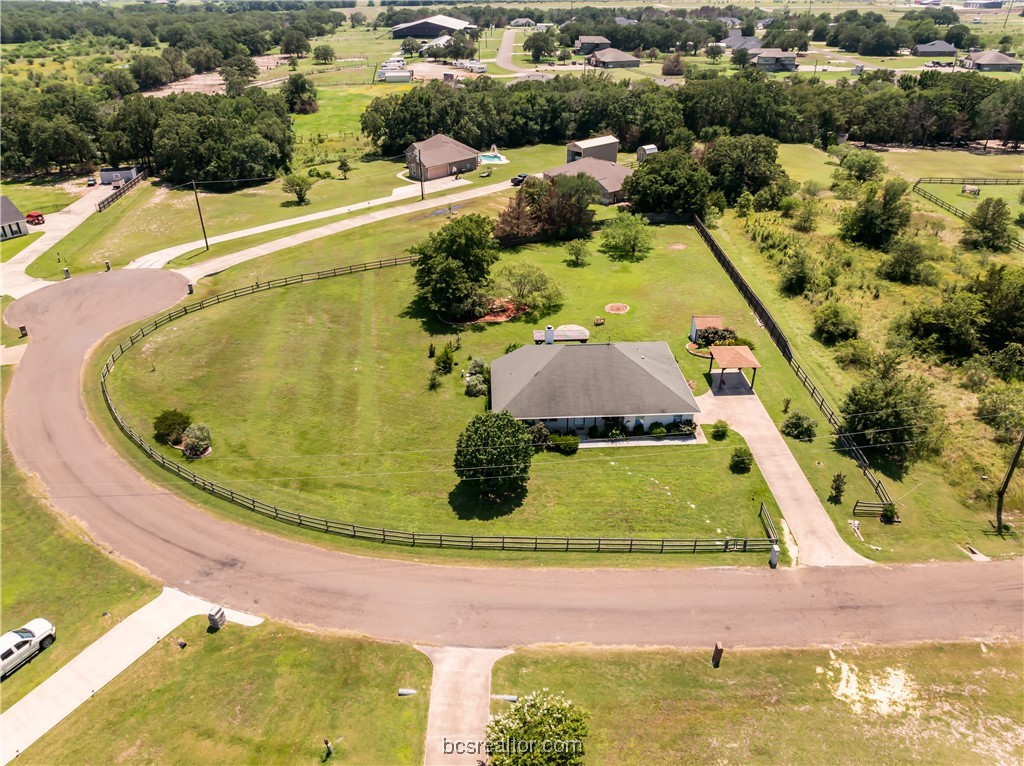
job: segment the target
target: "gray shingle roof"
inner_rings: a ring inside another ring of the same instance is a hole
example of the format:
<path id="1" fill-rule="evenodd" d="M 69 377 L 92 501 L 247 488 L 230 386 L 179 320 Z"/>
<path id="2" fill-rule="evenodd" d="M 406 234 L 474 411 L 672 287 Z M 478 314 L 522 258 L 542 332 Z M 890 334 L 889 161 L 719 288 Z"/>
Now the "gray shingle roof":
<path id="1" fill-rule="evenodd" d="M 477 156 L 478 152 L 474 149 L 443 134 L 437 134 L 423 141 L 413 143 L 408 150 L 419 151 L 421 160 L 424 167 L 431 167 L 463 161 Z"/>
<path id="2" fill-rule="evenodd" d="M 927 52 L 954 52 L 957 50 L 955 46 L 945 41 L 936 40 L 931 42 L 919 44 L 913 47 L 915 50 Z"/>
<path id="3" fill-rule="evenodd" d="M 591 177 L 598 183 L 606 194 L 613 194 L 621 191 L 625 179 L 634 173 L 632 169 L 606 160 L 595 158 L 581 158 L 581 159 L 552 168 L 544 173 L 546 178 L 551 178 L 561 175 L 576 175 L 581 173 Z"/>
<path id="4" fill-rule="evenodd" d="M 0 225 L 5 225 L 9 223 L 24 221 L 25 217 L 13 202 L 5 195 L 0 198 Z"/>
<path id="5" fill-rule="evenodd" d="M 604 344 L 558 345 L 537 345 L 523 347 L 494 361 L 491 368 L 492 410 L 509 412 L 516 418 L 531 419 L 698 413 L 700 409 L 667 344 L 658 341 Z"/>

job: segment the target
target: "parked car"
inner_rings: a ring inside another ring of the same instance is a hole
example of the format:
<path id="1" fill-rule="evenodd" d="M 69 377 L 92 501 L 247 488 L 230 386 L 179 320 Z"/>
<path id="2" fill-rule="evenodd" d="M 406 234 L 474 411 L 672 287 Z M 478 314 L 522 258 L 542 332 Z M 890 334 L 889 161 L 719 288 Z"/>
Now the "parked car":
<path id="1" fill-rule="evenodd" d="M 29 212 L 26 216 L 26 223 L 34 225 L 40 225 L 45 223 L 45 219 L 42 213 L 35 211 Z"/>
<path id="2" fill-rule="evenodd" d="M 511 179 L 511 184 L 516 187 L 521 186 L 524 182 L 529 176 L 525 173 L 521 173 Z"/>
<path id="3" fill-rule="evenodd" d="M 87 187 L 93 187 L 97 185 L 97 181 L 95 177 L 90 177 L 87 181 Z"/>
<path id="4" fill-rule="evenodd" d="M 30 659 L 35 655 L 49 647 L 54 642 L 56 633 L 55 628 L 51 622 L 41 618 L 36 618 L 17 630 L 10 631 L 0 636 L 0 677 L 5 677 Z"/>

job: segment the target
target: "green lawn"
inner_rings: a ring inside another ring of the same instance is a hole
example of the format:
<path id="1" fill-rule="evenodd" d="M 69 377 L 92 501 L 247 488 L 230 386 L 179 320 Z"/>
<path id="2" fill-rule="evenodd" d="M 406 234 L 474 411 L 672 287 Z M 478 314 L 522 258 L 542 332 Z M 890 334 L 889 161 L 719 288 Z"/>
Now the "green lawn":
<path id="1" fill-rule="evenodd" d="M 27 342 L 27 338 L 22 338 L 17 328 L 10 325 L 4 321 L 0 321 L 0 345 L 7 346 L 12 346 Z M 0 315 L 6 311 L 10 304 L 14 302 L 14 298 L 8 295 L 2 295 L 0 298 Z"/>
<path id="2" fill-rule="evenodd" d="M 412 269 L 402 268 L 318 283 L 303 288 L 301 301 L 284 291 L 224 305 L 154 336 L 141 353 L 126 356 L 112 379 L 111 392 L 143 434 L 158 407 L 180 407 L 211 426 L 217 440 L 214 454 L 200 466 L 204 474 L 288 508 L 369 525 L 473 534 L 514 534 L 706 537 L 762 535 L 756 513 L 759 502 L 773 503 L 759 473 L 722 480 L 736 437 L 713 445 L 583 451 L 571 458 L 548 454 L 537 456 L 526 501 L 515 510 L 482 508 L 458 485 L 451 467 L 453 444 L 466 421 L 485 406 L 483 400 L 465 398 L 454 375 L 439 392 L 429 393 L 427 346 L 451 340 L 455 334 L 412 306 Z M 532 246 L 505 258 L 539 263 L 560 282 L 567 296 L 563 309 L 543 321 L 588 323 L 610 301 L 625 301 L 636 309 L 593 330 L 593 340 L 667 339 L 682 358 L 685 329 L 678 319 L 698 300 L 732 308 L 741 326 L 754 327 L 728 282 L 684 288 L 688 272 L 672 244 L 700 247 L 690 228 L 659 228 L 659 250 L 642 264 L 612 264 L 602 256 L 585 270 L 569 269 L 560 246 Z M 356 241 L 382 257 L 422 234 L 396 222 L 363 228 L 339 241 L 325 240 L 321 253 L 336 253 L 339 261 L 362 260 Z M 459 363 L 464 368 L 470 355 L 494 360 L 511 341 L 524 339 L 539 321 L 511 323 L 463 333 Z M 195 373 L 186 378 L 175 372 L 186 355 Z M 223 402 L 248 401 L 245 418 Z M 446 217 L 425 215 L 421 225 L 432 228 Z M 423 412 L 438 413 L 428 428 L 421 428 Z M 666 292 L 660 286 L 675 282 L 681 287 Z"/>
<path id="3" fill-rule="evenodd" d="M 20 756 L 19 764 L 80 763 L 315 763 L 324 756 L 323 738 L 330 738 L 335 750 L 331 763 L 374 764 L 421 764 L 431 677 L 430 660 L 411 647 L 308 633 L 271 623 L 252 628 L 233 625 L 209 635 L 206 618 L 190 619 Z M 417 688 L 417 696 L 398 698 L 397 688 Z M 187 649 L 178 649 L 177 640 L 187 641 Z"/>
<path id="4" fill-rule="evenodd" d="M 882 153 L 887 165 L 892 172 L 912 181 L 922 177 L 972 177 L 995 178 L 1021 178 L 1024 174 L 1024 160 L 1020 155 L 995 153 L 982 155 L 966 151 L 959 151 L 936 149 L 905 149 L 899 148 Z"/>
<path id="5" fill-rule="evenodd" d="M 126 567 L 95 546 L 80 527 L 58 515 L 49 507 L 38 485 L 19 470 L 5 446 L 0 461 L 3 478 L 0 490 L 3 512 L 0 516 L 0 573 L 4 585 L 0 593 L 0 631 L 12 630 L 37 617 L 49 619 L 57 628 L 57 642 L 4 681 L 0 710 L 9 708 L 119 621 L 157 595 L 160 590 L 142 574 Z M 11 367 L 1 367 L 4 393 L 9 385 Z"/>
<path id="6" fill-rule="evenodd" d="M 31 243 L 42 236 L 43 232 L 39 231 L 35 231 L 26 235 L 9 240 L 4 241 L 0 246 L 0 261 L 5 263 L 17 255 Z"/>
<path id="7" fill-rule="evenodd" d="M 18 182 L 6 181 L 0 183 L 0 193 L 10 198 L 23 214 L 57 205 L 63 207 L 74 201 L 78 197 L 61 188 L 60 184 L 68 182 L 66 178 L 56 181 L 49 176 L 38 179 Z M 82 184 L 84 189 L 84 180 Z"/>
<path id="8" fill-rule="evenodd" d="M 957 208 L 968 213 L 972 212 L 982 200 L 988 198 L 1003 199 L 1009 206 L 1013 220 L 1024 209 L 1020 201 L 1021 196 L 1024 191 L 1024 185 L 979 185 L 980 194 L 975 196 L 962 193 L 962 184 L 921 184 L 920 188 L 936 196 Z M 1019 227 L 1015 233 L 1019 237 L 1021 233 Z"/>
<path id="9" fill-rule="evenodd" d="M 1020 762 L 1024 721 L 1020 692 L 1024 679 L 1021 644 L 941 644 L 837 650 L 759 651 L 727 649 L 719 669 L 710 664 L 712 636 L 707 651 L 586 651 L 575 649 L 526 649 L 497 661 L 493 672 L 492 693 L 522 695 L 543 687 L 562 693 L 590 712 L 590 735 L 585 741 L 587 766 L 634 766 L 675 763 L 814 764 L 920 763 L 992 764 Z M 494 701 L 492 711 L 505 710 L 509 703 Z"/>
<path id="10" fill-rule="evenodd" d="M 827 190 L 832 181 L 831 174 L 839 164 L 825 152 L 805 144 L 780 144 L 778 148 L 779 160 L 791 178 L 801 184 L 811 180 L 815 181 Z"/>

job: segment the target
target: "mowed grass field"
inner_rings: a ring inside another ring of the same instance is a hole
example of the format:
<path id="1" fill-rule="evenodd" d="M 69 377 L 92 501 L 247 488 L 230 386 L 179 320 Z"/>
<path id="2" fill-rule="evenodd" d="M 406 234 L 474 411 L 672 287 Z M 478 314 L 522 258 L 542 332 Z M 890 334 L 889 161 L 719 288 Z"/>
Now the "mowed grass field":
<path id="1" fill-rule="evenodd" d="M 726 649 L 720 668 L 711 667 L 712 636 L 707 651 L 587 651 L 576 649 L 525 649 L 498 661 L 493 672 L 492 693 L 522 695 L 543 687 L 562 693 L 590 712 L 590 736 L 584 741 L 588 766 L 645 766 L 652 763 L 835 764 L 902 763 L 978 764 L 1019 763 L 1024 755 L 1024 710 L 1019 702 L 1024 666 L 1021 643 L 920 645 L 836 650 L 760 651 Z M 494 701 L 493 713 L 506 709 L 509 703 Z"/>
<path id="2" fill-rule="evenodd" d="M 252 629 L 232 624 L 214 634 L 208 634 L 206 618 L 194 618 L 183 624 L 19 757 L 24 764 L 85 763 L 317 763 L 324 755 L 323 738 L 329 738 L 335 750 L 330 763 L 414 765 L 422 762 L 431 674 L 430 660 L 411 647 L 328 635 L 311 634 L 268 622 Z M 398 698 L 399 687 L 417 688 L 417 696 Z M 184 650 L 177 646 L 179 639 L 188 643 Z"/>
<path id="3" fill-rule="evenodd" d="M 472 534 L 508 534 L 705 537 L 763 535 L 756 515 L 759 502 L 775 506 L 758 472 L 733 478 L 726 467 L 738 437 L 708 445 L 582 451 L 573 458 L 543 453 L 535 459 L 527 496 L 521 507 L 488 507 L 459 485 L 451 467 L 455 439 L 468 420 L 484 408 L 484 400 L 465 397 L 457 374 L 449 377 L 440 391 L 430 393 L 428 347 L 455 339 L 455 331 L 413 305 L 412 268 L 402 267 L 307 285 L 299 294 L 282 291 L 222 306 L 152 336 L 140 352 L 124 358 L 110 384 L 112 395 L 141 433 L 148 433 L 155 408 L 177 407 L 210 424 L 217 441 L 214 454 L 197 466 L 206 475 L 283 507 L 368 525 Z M 665 339 L 682 358 L 690 307 L 699 299 L 708 305 L 731 306 L 738 325 L 755 328 L 728 282 L 717 280 L 666 290 L 665 285 L 686 283 L 685 249 L 701 247 L 690 228 L 659 228 L 659 248 L 640 264 L 613 264 L 601 255 L 586 269 L 570 269 L 560 246 L 533 246 L 505 255 L 505 262 L 524 260 L 539 264 L 560 283 L 567 299 L 560 312 L 536 321 L 516 321 L 462 332 L 458 369 L 465 369 L 471 356 L 492 360 L 512 341 L 529 342 L 532 329 L 547 322 L 588 324 L 610 302 L 629 302 L 632 311 L 592 331 L 592 342 Z M 394 224 L 368 227 L 353 233 L 379 255 L 401 250 L 384 246 L 396 233 L 410 240 L 408 229 Z M 701 362 L 685 360 L 690 376 L 703 384 Z M 438 226 L 445 217 L 422 216 L 423 226 Z M 244 409 L 223 405 L 227 401 L 246 402 Z M 192 372 L 179 374 L 185 358 Z"/>
<path id="4" fill-rule="evenodd" d="M 159 588 L 140 572 L 128 568 L 92 544 L 83 530 L 54 512 L 48 505 L 39 487 L 19 470 L 5 445 L 0 456 L 3 480 L 0 484 L 0 501 L 4 510 L 0 517 L 0 576 L 4 584 L 0 592 L 0 633 L 15 629 L 37 616 L 50 620 L 57 628 L 57 640 L 52 646 L 3 681 L 0 710 L 5 710 L 22 698 L 104 633 L 159 593 Z M 1 367 L 2 388 L 5 395 L 14 367 Z"/>
<path id="5" fill-rule="evenodd" d="M 74 201 L 78 197 L 62 187 L 62 182 L 55 181 L 47 177 L 41 179 L 26 181 L 5 181 L 0 184 L 0 193 L 8 197 L 24 215 L 34 210 L 51 209 L 57 205 L 63 207 Z M 82 190 L 86 188 L 83 181 L 79 181 Z"/>
<path id="6" fill-rule="evenodd" d="M 13 239 L 5 240 L 0 246 L 0 261 L 5 263 L 17 255 L 31 243 L 38 239 L 42 236 L 43 232 L 39 231 L 35 231 L 26 235 Z"/>

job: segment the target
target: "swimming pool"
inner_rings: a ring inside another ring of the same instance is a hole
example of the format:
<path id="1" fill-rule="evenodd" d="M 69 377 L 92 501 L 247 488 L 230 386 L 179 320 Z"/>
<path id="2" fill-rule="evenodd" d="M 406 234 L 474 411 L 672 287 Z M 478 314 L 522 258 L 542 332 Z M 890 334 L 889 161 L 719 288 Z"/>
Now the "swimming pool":
<path id="1" fill-rule="evenodd" d="M 481 153 L 478 158 L 480 164 L 506 164 L 510 161 L 499 153 L 495 152 Z"/>

